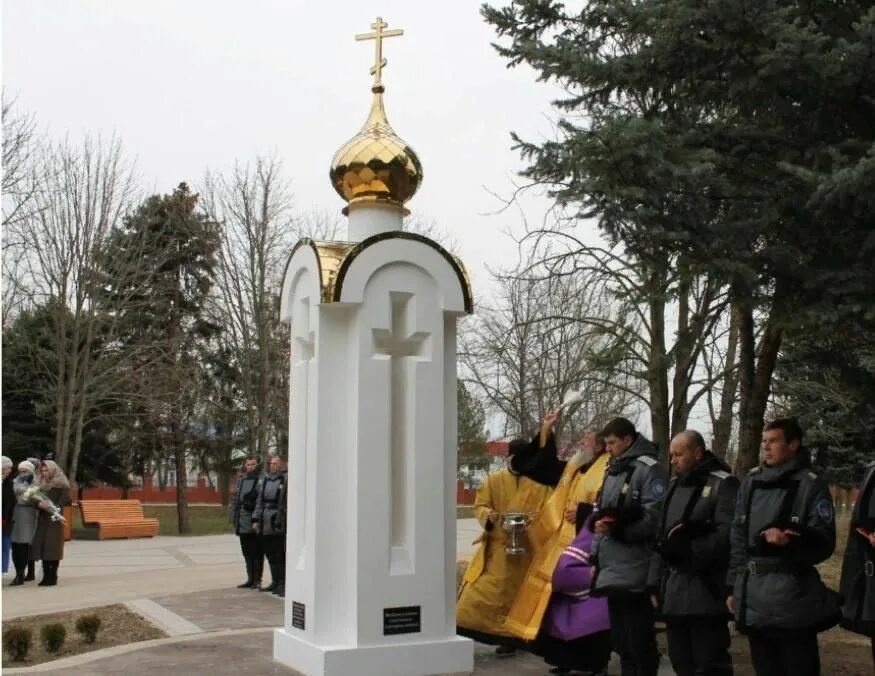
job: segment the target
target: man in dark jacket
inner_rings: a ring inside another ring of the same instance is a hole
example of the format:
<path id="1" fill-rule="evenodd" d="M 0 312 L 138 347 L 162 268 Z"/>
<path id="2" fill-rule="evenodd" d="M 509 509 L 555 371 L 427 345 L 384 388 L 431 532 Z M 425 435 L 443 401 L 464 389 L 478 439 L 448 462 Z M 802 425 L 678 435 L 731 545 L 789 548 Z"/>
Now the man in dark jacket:
<path id="1" fill-rule="evenodd" d="M 260 588 L 261 591 L 273 592 L 279 590 L 284 583 L 285 569 L 285 503 L 286 494 L 285 487 L 286 477 L 281 459 L 277 456 L 271 456 L 268 473 L 259 478 L 256 503 L 253 519 L 253 528 L 261 537 L 262 548 L 267 558 L 271 574 L 271 584 Z"/>
<path id="2" fill-rule="evenodd" d="M 258 491 L 258 484 L 261 474 L 258 468 L 259 462 L 255 456 L 248 456 L 244 461 L 243 473 L 238 482 L 231 510 L 231 522 L 239 538 L 242 552 L 245 562 L 247 578 L 238 588 L 259 588 L 261 583 L 264 560 L 260 537 L 253 529 L 253 517 L 255 510 Z"/>
<path id="3" fill-rule="evenodd" d="M 739 629 L 748 635 L 752 661 L 758 676 L 819 676 L 820 666 L 817 633 L 837 624 L 839 618 L 838 595 L 823 584 L 815 566 L 830 557 L 835 547 L 835 528 L 833 504 L 827 483 L 811 471 L 807 453 L 802 448 L 802 430 L 795 420 L 781 417 L 766 425 L 763 435 L 763 462 L 743 480 L 739 491 L 731 533 L 731 555 L 728 581 L 734 592 L 727 602 L 730 611 L 734 612 Z"/>
<path id="4" fill-rule="evenodd" d="M 595 594 L 607 596 L 611 626 L 612 647 L 620 655 L 622 676 L 657 676 L 659 657 L 655 636 L 655 606 L 659 572 L 659 558 L 654 549 L 661 519 L 662 503 L 667 490 L 667 470 L 657 461 L 657 446 L 638 433 L 628 419 L 616 418 L 601 431 L 612 458 L 590 522 L 595 534 L 592 553 L 596 573 L 593 588 Z"/>
<path id="5" fill-rule="evenodd" d="M 678 676 L 715 676 L 732 674 L 732 662 L 728 651 L 730 644 L 725 582 L 729 564 L 729 536 L 739 482 L 730 474 L 727 466 L 707 450 L 701 434 L 689 429 L 671 440 L 670 456 L 675 472 L 664 502 L 658 547 L 663 561 L 661 592 L 661 610 L 666 623 L 669 655 L 674 670 Z"/>
<path id="6" fill-rule="evenodd" d="M 842 627 L 871 638 L 873 661 L 875 664 L 875 462 L 867 467 L 854 508 L 851 520 L 849 537 L 843 563 L 841 582 L 841 592 L 844 599 Z"/>

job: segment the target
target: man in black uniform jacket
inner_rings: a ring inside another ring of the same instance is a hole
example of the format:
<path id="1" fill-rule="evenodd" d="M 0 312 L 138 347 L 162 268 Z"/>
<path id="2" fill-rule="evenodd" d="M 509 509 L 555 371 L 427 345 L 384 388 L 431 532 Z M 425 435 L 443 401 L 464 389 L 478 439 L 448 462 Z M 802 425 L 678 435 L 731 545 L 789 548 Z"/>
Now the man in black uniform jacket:
<path id="1" fill-rule="evenodd" d="M 264 563 L 264 556 L 259 535 L 253 528 L 253 517 L 258 491 L 258 485 L 261 474 L 258 468 L 259 462 L 255 456 L 248 456 L 244 462 L 244 473 L 239 479 L 231 510 L 231 522 L 240 540 L 241 548 L 246 567 L 247 579 L 237 588 L 259 588 L 261 581 Z"/>
<path id="2" fill-rule="evenodd" d="M 670 445 L 670 459 L 675 472 L 665 499 L 657 549 L 664 561 L 660 589 L 660 606 L 666 623 L 669 656 L 677 676 L 715 676 L 732 674 L 732 662 L 728 651 L 730 643 L 725 581 L 728 570 L 730 549 L 729 536 L 739 481 L 729 473 L 729 468 L 706 449 L 701 433 L 689 430 L 676 435 Z"/>
<path id="3" fill-rule="evenodd" d="M 731 531 L 731 554 L 728 581 L 734 591 L 727 601 L 730 611 L 734 611 L 739 629 L 748 635 L 752 661 L 758 676 L 820 676 L 820 664 L 817 634 L 837 624 L 840 618 L 839 596 L 824 585 L 815 566 L 832 556 L 836 540 L 833 504 L 827 483 L 811 471 L 808 455 L 802 448 L 802 431 L 796 420 L 784 418 L 768 423 L 763 433 L 763 464 L 751 471 L 741 484 Z"/>

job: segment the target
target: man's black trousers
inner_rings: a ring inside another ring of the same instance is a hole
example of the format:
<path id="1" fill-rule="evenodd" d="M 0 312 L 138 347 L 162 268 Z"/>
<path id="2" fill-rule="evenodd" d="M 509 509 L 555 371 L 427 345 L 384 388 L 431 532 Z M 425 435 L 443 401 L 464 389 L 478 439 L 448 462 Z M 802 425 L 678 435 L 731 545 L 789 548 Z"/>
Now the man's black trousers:
<path id="1" fill-rule="evenodd" d="M 655 636 L 655 612 L 648 594 L 627 594 L 608 597 L 608 604 L 611 629 L 612 649 L 620 656 L 622 676 L 657 676 L 660 659 Z"/>
<path id="2" fill-rule="evenodd" d="M 820 676 L 820 661 L 817 634 L 809 631 L 790 632 L 778 634 L 765 634 L 750 628 L 748 637 L 750 646 L 751 657 L 757 676 Z"/>
<path id="3" fill-rule="evenodd" d="M 239 536 L 242 553 L 246 564 L 247 576 L 247 581 L 257 586 L 261 581 L 264 564 L 264 553 L 261 542 L 262 538 L 256 534 L 243 534 Z"/>
<path id="4" fill-rule="evenodd" d="M 272 579 L 272 583 L 284 583 L 285 575 L 285 549 L 286 539 L 285 535 L 267 535 L 261 537 L 261 543 L 269 565 Z"/>
<path id="5" fill-rule="evenodd" d="M 674 670 L 677 676 L 728 676 L 733 673 L 731 657 L 729 653 L 730 637 L 727 620 L 723 617 L 693 617 L 687 618 L 673 617 L 666 620 L 668 652 Z"/>

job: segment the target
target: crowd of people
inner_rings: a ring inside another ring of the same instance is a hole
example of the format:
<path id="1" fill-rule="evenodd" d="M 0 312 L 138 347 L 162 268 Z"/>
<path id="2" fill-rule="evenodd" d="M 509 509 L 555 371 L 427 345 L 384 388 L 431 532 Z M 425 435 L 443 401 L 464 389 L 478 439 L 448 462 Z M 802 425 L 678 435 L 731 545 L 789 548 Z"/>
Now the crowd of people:
<path id="1" fill-rule="evenodd" d="M 17 473 L 13 473 L 13 464 L 10 458 L 2 455 L 2 572 L 7 574 L 11 560 L 15 575 L 9 586 L 20 586 L 36 579 L 36 562 L 41 562 L 42 578 L 38 586 L 55 586 L 58 582 L 58 572 L 64 549 L 64 525 L 62 521 L 54 517 L 55 511 L 71 504 L 70 483 L 55 461 L 30 458 L 18 464 Z"/>
<path id="2" fill-rule="evenodd" d="M 668 658 L 679 676 L 732 675 L 731 624 L 746 636 L 757 676 L 812 676 L 820 674 L 818 634 L 838 624 L 871 638 L 875 665 L 875 463 L 868 469 L 853 512 L 839 593 L 827 588 L 815 567 L 833 555 L 836 544 L 835 514 L 828 484 L 812 470 L 799 424 L 792 418 L 779 418 L 764 426 L 761 464 L 739 480 L 721 460 L 707 450 L 702 434 L 690 429 L 672 438 L 669 451 L 671 471 L 659 460 L 658 448 L 624 418 L 613 419 L 602 431 L 586 435 L 579 450 L 568 462 L 558 459 L 552 430 L 560 412 L 548 412 L 535 439 L 511 441 L 507 467 L 489 476 L 478 492 L 474 510 L 483 530 L 477 550 L 462 579 L 457 602 L 458 633 L 495 646 L 498 656 L 526 650 L 542 657 L 555 674 L 606 674 L 612 651 L 619 656 L 622 676 L 657 676 L 661 657 L 656 638 L 656 621 L 665 623 Z M 529 514 L 525 552 L 508 551 L 504 514 Z"/>
<path id="3" fill-rule="evenodd" d="M 612 651 L 619 656 L 622 676 L 656 676 L 661 658 L 656 639 L 656 621 L 665 622 L 668 658 L 679 676 L 732 674 L 730 622 L 746 636 L 757 676 L 814 676 L 820 674 L 818 634 L 837 625 L 871 638 L 875 666 L 875 463 L 868 467 L 852 514 L 839 594 L 824 585 L 816 566 L 833 555 L 836 544 L 835 510 L 827 483 L 813 471 L 798 422 L 789 418 L 776 419 L 764 427 L 760 465 L 740 480 L 708 449 L 701 434 L 688 429 L 670 440 L 670 471 L 660 460 L 657 447 L 624 418 L 614 419 L 599 432 L 586 434 L 577 453 L 567 461 L 559 459 L 553 429 L 560 413 L 547 413 L 535 438 L 511 441 L 507 467 L 489 475 L 478 492 L 473 511 L 483 528 L 478 548 L 461 581 L 457 605 L 458 633 L 495 646 L 499 656 L 526 650 L 542 657 L 555 674 L 606 674 Z M 41 586 L 56 586 L 64 547 L 64 523 L 52 515 L 71 503 L 70 484 L 55 461 L 30 458 L 20 463 L 15 474 L 11 459 L 2 456 L 2 549 L 4 575 L 12 562 L 15 574 L 11 587 L 35 580 L 35 562 L 42 562 Z M 271 456 L 265 472 L 254 455 L 245 459 L 229 513 L 245 562 L 246 580 L 238 586 L 284 596 L 287 496 L 287 470 L 280 456 Z M 510 548 L 503 516 L 527 514 L 523 550 Z M 270 571 L 270 584 L 263 584 L 265 558 Z"/>
<path id="4" fill-rule="evenodd" d="M 270 456 L 267 473 L 260 470 L 258 457 L 246 456 L 230 509 L 230 519 L 235 533 L 239 538 L 246 569 L 246 579 L 238 588 L 271 592 L 281 597 L 285 596 L 287 492 L 287 476 L 285 464 L 279 456 Z M 268 564 L 271 580 L 266 586 L 262 584 L 265 558 Z"/>

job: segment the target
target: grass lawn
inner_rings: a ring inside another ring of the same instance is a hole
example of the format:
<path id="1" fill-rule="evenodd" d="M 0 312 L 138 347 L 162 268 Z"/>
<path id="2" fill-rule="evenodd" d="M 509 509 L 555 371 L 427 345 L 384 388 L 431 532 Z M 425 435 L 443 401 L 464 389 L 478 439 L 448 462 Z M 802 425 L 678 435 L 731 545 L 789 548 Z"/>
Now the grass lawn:
<path id="1" fill-rule="evenodd" d="M 207 505 L 203 506 L 189 506 L 191 529 L 191 535 L 208 535 L 232 533 L 232 528 L 228 518 L 228 508 L 220 505 Z M 153 506 L 145 505 L 144 510 L 144 516 L 159 519 L 159 535 L 178 535 L 178 524 L 177 509 L 175 505 L 163 506 Z"/>
<path id="2" fill-rule="evenodd" d="M 473 506 L 465 505 L 457 505 L 457 519 L 461 519 L 474 518 Z"/>
<path id="3" fill-rule="evenodd" d="M 137 614 L 127 609 L 124 605 L 119 604 L 95 608 L 20 618 L 2 622 L 3 635 L 11 628 L 18 627 L 32 630 L 31 646 L 28 655 L 23 662 L 13 662 L 9 656 L 5 655 L 4 666 L 29 666 L 56 659 L 104 648 L 164 637 L 165 633 Z M 61 623 L 66 629 L 66 640 L 58 653 L 48 653 L 42 644 L 39 631 L 49 623 Z M 96 614 L 102 621 L 95 643 L 89 644 L 76 632 L 75 623 L 80 616 Z"/>

